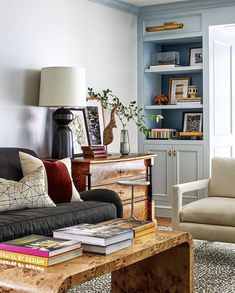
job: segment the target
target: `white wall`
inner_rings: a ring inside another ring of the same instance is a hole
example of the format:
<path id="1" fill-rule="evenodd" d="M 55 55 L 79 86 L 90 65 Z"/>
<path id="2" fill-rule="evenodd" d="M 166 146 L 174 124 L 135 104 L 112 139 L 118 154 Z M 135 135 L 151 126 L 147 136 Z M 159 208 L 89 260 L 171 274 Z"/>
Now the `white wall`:
<path id="1" fill-rule="evenodd" d="M 0 57 L 0 146 L 15 146 L 32 148 L 41 156 L 48 155 L 51 138 L 49 134 L 51 121 L 46 109 L 37 107 L 40 72 L 40 68 L 48 66 L 80 66 L 85 67 L 87 76 L 87 85 L 97 90 L 109 88 L 124 102 L 137 99 L 137 20 L 135 16 L 84 0 L 0 0 L 0 34 L 1 38 Z M 137 133 L 135 127 L 130 123 L 131 133 L 132 151 L 137 151 Z M 118 151 L 120 129 L 116 129 L 115 134 L 115 140 L 109 149 L 111 151 Z"/>

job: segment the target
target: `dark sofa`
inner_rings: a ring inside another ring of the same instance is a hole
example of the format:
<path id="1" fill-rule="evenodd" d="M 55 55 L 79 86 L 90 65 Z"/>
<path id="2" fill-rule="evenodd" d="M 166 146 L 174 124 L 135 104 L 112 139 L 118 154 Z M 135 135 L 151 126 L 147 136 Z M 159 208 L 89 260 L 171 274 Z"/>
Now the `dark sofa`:
<path id="1" fill-rule="evenodd" d="M 122 203 L 116 192 L 106 189 L 98 189 L 79 193 L 83 201 L 60 204 L 55 207 L 51 207 L 34 209 L 28 209 L 4 212 L 0 212 L 0 242 L 33 234 L 49 235 L 56 229 L 81 223 L 96 223 L 112 219 L 118 217 L 122 217 L 123 212 Z M 17 148 L 0 148 L 0 178 L 18 181 L 23 177 L 18 152 L 20 151 L 28 153 L 36 157 L 36 154 L 32 151 L 27 149 Z"/>

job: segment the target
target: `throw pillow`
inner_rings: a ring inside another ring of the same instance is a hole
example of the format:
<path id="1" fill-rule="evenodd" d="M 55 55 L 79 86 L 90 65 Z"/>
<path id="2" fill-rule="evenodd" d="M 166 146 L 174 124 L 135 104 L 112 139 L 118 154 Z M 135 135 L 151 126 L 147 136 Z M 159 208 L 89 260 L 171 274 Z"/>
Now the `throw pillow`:
<path id="1" fill-rule="evenodd" d="M 71 159 L 67 158 L 53 162 L 47 161 L 43 161 L 28 154 L 19 151 L 19 155 L 21 163 L 23 174 L 33 171 L 37 168 L 38 164 L 43 165 L 44 169 L 47 176 L 47 182 L 45 182 L 47 187 L 48 193 L 52 200 L 56 203 L 63 203 L 73 201 L 81 201 L 80 196 L 74 184 L 72 179 L 71 164 Z"/>
<path id="2" fill-rule="evenodd" d="M 29 208 L 37 208 L 44 207 L 55 206 L 55 205 L 48 195 L 45 190 L 45 186 L 44 171 L 42 166 L 37 170 L 30 173 L 24 177 L 18 182 L 4 179 L 0 179 L 0 212 L 12 210 L 17 210 Z"/>

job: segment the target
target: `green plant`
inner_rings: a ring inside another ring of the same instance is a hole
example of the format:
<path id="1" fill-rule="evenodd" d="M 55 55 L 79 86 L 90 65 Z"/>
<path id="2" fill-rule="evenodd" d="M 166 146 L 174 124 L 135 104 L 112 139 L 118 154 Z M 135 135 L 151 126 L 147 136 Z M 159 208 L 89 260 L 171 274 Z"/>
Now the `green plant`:
<path id="1" fill-rule="evenodd" d="M 150 117 L 151 120 L 156 121 L 157 124 L 163 119 L 165 118 L 163 116 L 159 114 L 155 115 L 156 114 L 151 114 Z"/>
<path id="2" fill-rule="evenodd" d="M 121 102 L 120 102 L 119 98 L 115 95 L 113 93 L 110 89 L 104 90 L 101 91 L 103 92 L 94 92 L 92 88 L 88 88 L 88 99 L 96 99 L 101 102 L 103 108 L 105 109 L 112 110 L 117 104 L 119 101 L 119 106 L 117 110 L 116 114 L 120 121 L 124 129 L 128 122 L 132 120 L 137 126 L 139 130 L 145 134 L 147 134 L 147 130 L 145 126 L 145 116 L 143 113 L 143 108 L 138 107 L 136 101 L 132 101 L 126 106 Z"/>

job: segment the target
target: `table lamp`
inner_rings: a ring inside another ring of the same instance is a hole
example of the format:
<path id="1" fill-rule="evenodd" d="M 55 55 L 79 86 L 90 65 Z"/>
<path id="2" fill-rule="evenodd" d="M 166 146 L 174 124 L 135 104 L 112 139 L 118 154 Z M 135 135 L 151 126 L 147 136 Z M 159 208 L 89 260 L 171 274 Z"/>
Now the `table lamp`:
<path id="1" fill-rule="evenodd" d="M 41 69 L 40 93 L 39 98 L 39 106 L 55 107 L 59 107 L 53 114 L 53 120 L 58 124 L 54 131 L 52 149 L 52 158 L 61 159 L 67 157 L 72 158 L 74 154 L 73 149 L 73 140 L 72 131 L 68 125 L 74 118 L 74 114 L 67 108 L 81 108 L 86 106 L 86 94 L 85 71 L 83 68 L 66 67 L 47 67 Z"/>

